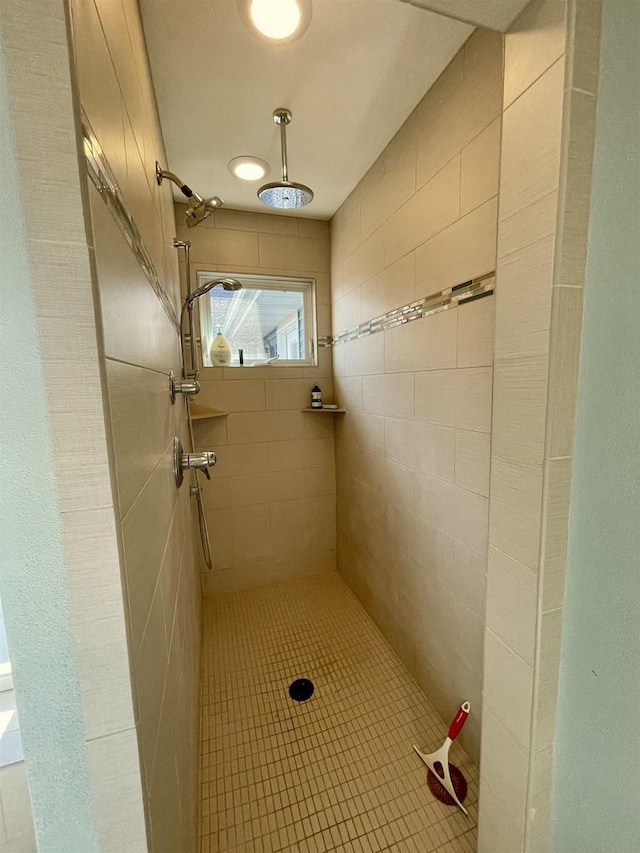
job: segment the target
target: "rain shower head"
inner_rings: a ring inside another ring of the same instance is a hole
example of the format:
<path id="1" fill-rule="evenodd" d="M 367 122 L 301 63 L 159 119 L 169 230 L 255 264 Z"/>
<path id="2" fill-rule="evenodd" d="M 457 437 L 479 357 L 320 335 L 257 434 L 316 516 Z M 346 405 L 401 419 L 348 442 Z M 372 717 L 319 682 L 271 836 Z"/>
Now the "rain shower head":
<path id="1" fill-rule="evenodd" d="M 313 193 L 310 188 L 300 184 L 283 180 L 280 182 L 274 182 L 264 185 L 258 192 L 259 199 L 265 204 L 276 208 L 285 209 L 293 209 L 302 207 L 311 202 L 313 198 Z"/>
<path id="2" fill-rule="evenodd" d="M 216 196 L 206 200 L 181 181 L 179 177 L 170 171 L 162 170 L 158 162 L 156 162 L 156 179 L 159 186 L 164 179 L 168 179 L 178 187 L 185 197 L 189 199 L 189 203 L 185 213 L 185 219 L 187 227 L 191 228 L 197 225 L 209 216 L 214 210 L 223 206 L 224 202 L 220 197 Z"/>
<path id="3" fill-rule="evenodd" d="M 286 139 L 286 125 L 291 122 L 292 114 L 288 109 L 278 108 L 273 115 L 274 122 L 280 126 L 282 166 L 282 180 L 278 182 L 272 182 L 264 185 L 257 191 L 258 198 L 266 205 L 281 209 L 295 209 L 305 206 L 313 200 L 314 194 L 310 188 L 304 185 L 289 181 L 288 176 L 287 148 Z"/>

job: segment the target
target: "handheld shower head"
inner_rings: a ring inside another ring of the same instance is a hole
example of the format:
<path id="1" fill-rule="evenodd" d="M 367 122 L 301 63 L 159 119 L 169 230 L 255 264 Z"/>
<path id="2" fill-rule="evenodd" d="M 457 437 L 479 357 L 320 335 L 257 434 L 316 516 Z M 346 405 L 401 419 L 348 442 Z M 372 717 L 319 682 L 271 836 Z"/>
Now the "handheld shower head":
<path id="1" fill-rule="evenodd" d="M 170 171 L 162 170 L 158 162 L 156 162 L 156 180 L 159 186 L 164 179 L 168 179 L 177 186 L 185 197 L 189 199 L 189 203 L 185 213 L 185 218 L 187 227 L 191 228 L 197 225 L 209 216 L 214 210 L 223 206 L 224 202 L 220 197 L 214 196 L 209 199 L 205 200 L 197 193 L 193 191 L 190 187 L 182 182 L 179 177 Z"/>
<path id="2" fill-rule="evenodd" d="M 222 286 L 225 291 L 236 291 L 242 288 L 241 282 L 236 279 L 230 278 L 224 278 L 206 282 L 186 297 L 183 307 L 183 311 L 191 307 L 193 302 L 217 286 Z"/>
<path id="3" fill-rule="evenodd" d="M 197 379 L 198 372 L 197 365 L 197 347 L 193 327 L 193 306 L 196 300 L 217 286 L 221 286 L 225 291 L 236 291 L 242 289 L 242 283 L 236 279 L 230 278 L 209 280 L 187 296 L 182 305 L 180 316 L 180 337 L 183 366 L 182 373 L 183 377 L 192 376 Z M 189 315 L 189 330 L 191 354 L 191 371 L 187 373 L 185 365 L 185 342 L 182 334 L 185 314 Z"/>

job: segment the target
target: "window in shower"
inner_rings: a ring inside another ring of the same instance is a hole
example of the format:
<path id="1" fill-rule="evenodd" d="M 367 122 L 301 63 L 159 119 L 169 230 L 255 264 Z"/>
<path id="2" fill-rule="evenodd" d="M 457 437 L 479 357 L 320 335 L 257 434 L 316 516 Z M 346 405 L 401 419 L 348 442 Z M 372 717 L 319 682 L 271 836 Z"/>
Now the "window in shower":
<path id="1" fill-rule="evenodd" d="M 315 282 L 310 279 L 237 274 L 199 270 L 197 274 L 197 287 L 201 286 L 213 278 L 234 277 L 242 282 L 242 290 L 226 291 L 221 287 L 216 287 L 199 300 L 203 366 L 211 366 L 209 350 L 219 328 L 231 349 L 231 366 L 240 366 L 240 351 L 245 366 L 272 363 L 297 366 L 314 364 L 316 351 Z"/>
<path id="2" fill-rule="evenodd" d="M 12 674 L 1 603 L 0 601 L 0 769 L 6 766 L 23 760 L 22 746 L 18 723 L 17 713 L 13 687 Z"/>

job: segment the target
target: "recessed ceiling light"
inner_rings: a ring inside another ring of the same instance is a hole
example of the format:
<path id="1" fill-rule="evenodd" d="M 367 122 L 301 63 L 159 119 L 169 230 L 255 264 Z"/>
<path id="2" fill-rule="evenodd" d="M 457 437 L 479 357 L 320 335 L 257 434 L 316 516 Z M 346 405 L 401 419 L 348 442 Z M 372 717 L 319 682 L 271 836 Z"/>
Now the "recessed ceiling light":
<path id="1" fill-rule="evenodd" d="M 231 173 L 238 178 L 245 181 L 258 181 L 270 173 L 270 165 L 265 161 L 259 158 L 251 156 L 241 156 L 232 159 L 228 164 L 228 168 Z"/>
<path id="2" fill-rule="evenodd" d="M 281 44 L 285 44 L 298 38 L 306 29 L 311 19 L 311 0 L 237 0 L 239 9 L 243 18 L 251 30 L 256 34 Z"/>
<path id="3" fill-rule="evenodd" d="M 301 11 L 297 0 L 251 0 L 250 11 L 251 19 L 258 30 L 269 38 L 278 40 L 290 37 L 294 34 L 300 25 L 301 19 Z"/>

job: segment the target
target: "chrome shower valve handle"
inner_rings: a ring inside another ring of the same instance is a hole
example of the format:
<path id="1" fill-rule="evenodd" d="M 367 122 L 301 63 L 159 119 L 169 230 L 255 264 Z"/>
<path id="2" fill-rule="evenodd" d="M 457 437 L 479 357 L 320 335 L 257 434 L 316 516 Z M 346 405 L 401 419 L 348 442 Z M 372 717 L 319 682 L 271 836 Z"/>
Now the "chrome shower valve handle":
<path id="1" fill-rule="evenodd" d="M 200 389 L 200 384 L 197 378 L 197 374 L 192 378 L 188 378 L 181 380 L 176 380 L 174 372 L 170 371 L 169 377 L 170 395 L 172 404 L 175 403 L 176 395 L 180 393 L 187 395 L 195 395 L 199 393 Z"/>
<path id="2" fill-rule="evenodd" d="M 216 465 L 216 455 L 214 451 L 203 451 L 199 453 L 182 453 L 180 463 L 183 470 L 205 470 Z"/>
<path id="3" fill-rule="evenodd" d="M 185 453 L 182 443 L 176 435 L 173 442 L 173 470 L 176 483 L 178 488 L 182 485 L 184 478 L 184 470 L 191 470 L 202 471 L 205 475 L 209 476 L 208 468 L 215 466 L 216 462 L 216 455 L 214 451 L 204 451 L 197 453 Z"/>

